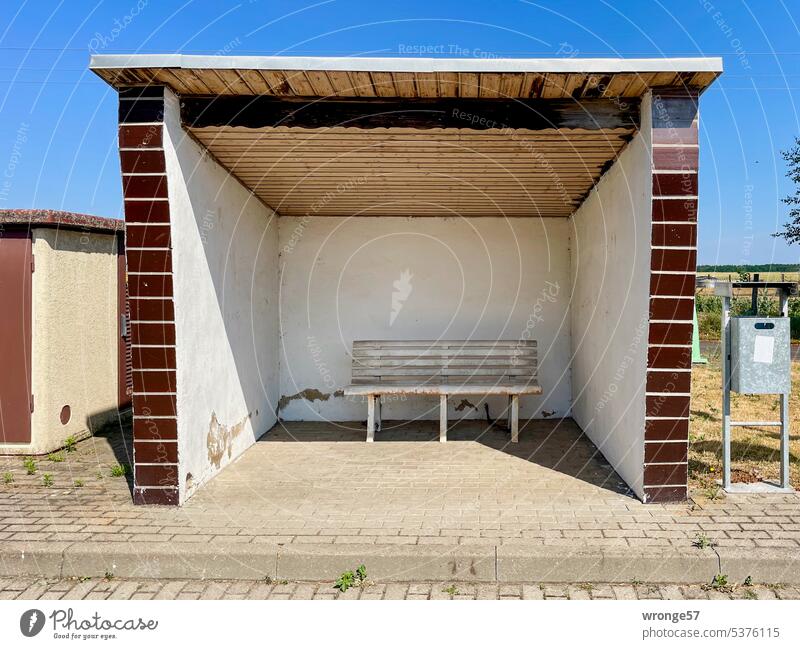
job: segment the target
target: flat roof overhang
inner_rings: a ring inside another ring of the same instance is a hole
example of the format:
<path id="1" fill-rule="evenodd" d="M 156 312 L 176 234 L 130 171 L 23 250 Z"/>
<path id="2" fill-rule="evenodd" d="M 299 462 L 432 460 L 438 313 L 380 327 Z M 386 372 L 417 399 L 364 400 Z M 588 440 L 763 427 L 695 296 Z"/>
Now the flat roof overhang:
<path id="1" fill-rule="evenodd" d="M 638 129 L 640 99 L 650 88 L 687 89 L 697 96 L 723 72 L 720 58 L 616 59 L 462 59 L 144 55 L 92 55 L 90 69 L 118 90 L 132 86 L 163 85 L 180 94 L 182 125 L 226 167 L 278 214 L 300 216 L 570 216 Z"/>
<path id="2" fill-rule="evenodd" d="M 0 228 L 29 230 L 34 228 L 45 227 L 113 234 L 124 230 L 124 220 L 59 210 L 35 209 L 0 209 Z"/>

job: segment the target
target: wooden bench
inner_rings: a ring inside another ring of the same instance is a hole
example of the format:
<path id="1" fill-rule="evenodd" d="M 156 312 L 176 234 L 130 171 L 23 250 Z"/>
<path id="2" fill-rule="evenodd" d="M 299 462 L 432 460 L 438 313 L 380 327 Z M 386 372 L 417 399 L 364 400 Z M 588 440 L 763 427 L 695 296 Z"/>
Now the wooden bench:
<path id="1" fill-rule="evenodd" d="M 352 383 L 344 389 L 345 396 L 366 396 L 368 401 L 367 442 L 374 441 L 375 430 L 381 427 L 381 395 L 438 395 L 440 399 L 440 441 L 445 443 L 447 430 L 447 400 L 449 396 L 474 395 L 506 395 L 508 399 L 507 416 L 512 442 L 518 442 L 519 396 L 543 393 L 537 382 L 537 347 L 535 341 L 504 340 L 436 341 L 357 341 L 353 343 L 352 366 Z"/>

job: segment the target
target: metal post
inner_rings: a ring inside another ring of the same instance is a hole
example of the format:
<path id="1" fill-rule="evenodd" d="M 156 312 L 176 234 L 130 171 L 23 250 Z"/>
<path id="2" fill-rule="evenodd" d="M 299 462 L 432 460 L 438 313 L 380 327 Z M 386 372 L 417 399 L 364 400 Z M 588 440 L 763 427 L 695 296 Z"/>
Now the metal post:
<path id="1" fill-rule="evenodd" d="M 789 476 L 789 442 L 790 430 L 789 397 L 789 393 L 782 393 L 780 397 L 781 435 L 781 441 L 780 445 L 781 453 L 781 474 L 780 483 L 782 488 L 787 489 L 790 487 Z M 781 289 L 779 293 L 781 315 L 788 318 L 789 314 L 788 302 L 789 298 L 788 291 Z"/>
<path id="2" fill-rule="evenodd" d="M 730 333 L 730 296 L 722 296 L 721 333 L 721 341 L 720 346 L 722 373 L 722 390 L 723 394 L 722 405 L 722 421 L 723 425 L 722 436 L 723 456 L 722 460 L 723 466 L 722 487 L 727 491 L 731 486 L 731 463 L 730 459 L 731 437 L 731 417 L 730 396 L 731 364 Z"/>
<path id="3" fill-rule="evenodd" d="M 751 293 L 751 311 L 753 316 L 758 316 L 758 288 L 754 286 Z M 759 281 L 759 274 L 755 272 L 753 279 L 754 283 Z"/>
<path id="4" fill-rule="evenodd" d="M 443 394 L 440 397 L 440 434 L 439 441 L 444 444 L 447 440 L 448 416 L 447 395 Z"/>

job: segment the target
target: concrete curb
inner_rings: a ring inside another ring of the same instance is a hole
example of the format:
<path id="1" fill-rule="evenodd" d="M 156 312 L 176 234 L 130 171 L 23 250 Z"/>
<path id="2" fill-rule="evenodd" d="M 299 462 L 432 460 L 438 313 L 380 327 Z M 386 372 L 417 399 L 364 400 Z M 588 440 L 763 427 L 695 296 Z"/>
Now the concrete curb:
<path id="1" fill-rule="evenodd" d="M 711 548 L 678 550 L 669 548 L 649 551 L 617 548 L 580 548 L 510 545 L 425 545 L 241 544 L 148 543 L 139 548 L 129 543 L 0 542 L 0 576 L 99 577 L 109 574 L 122 578 L 224 579 L 275 579 L 319 581 L 333 580 L 343 572 L 365 564 L 370 579 L 378 581 L 532 582 L 545 583 L 584 582 L 709 583 L 718 572 L 727 574 L 731 582 L 742 582 L 749 575 L 755 583 L 800 584 L 799 555 L 784 550 L 716 548 L 719 555 Z"/>

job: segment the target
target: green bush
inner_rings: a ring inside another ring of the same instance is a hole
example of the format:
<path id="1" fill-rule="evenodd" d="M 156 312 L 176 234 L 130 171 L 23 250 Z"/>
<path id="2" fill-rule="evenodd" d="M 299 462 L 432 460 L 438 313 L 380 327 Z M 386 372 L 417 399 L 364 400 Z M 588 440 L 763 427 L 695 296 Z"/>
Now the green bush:
<path id="1" fill-rule="evenodd" d="M 698 314 L 705 313 L 721 313 L 721 298 L 711 295 L 704 295 L 700 294 L 696 296 L 695 303 Z"/>
<path id="2" fill-rule="evenodd" d="M 698 316 L 699 337 L 704 340 L 716 340 L 720 339 L 721 313 L 721 301 L 719 297 L 698 295 L 696 301 Z M 792 340 L 800 340 L 800 299 L 790 299 L 789 305 L 791 336 Z M 779 314 L 779 305 L 777 300 L 769 298 L 761 297 L 759 305 L 759 314 L 776 318 Z M 731 310 L 731 316 L 749 315 L 751 308 L 750 299 L 737 298 L 732 301 Z"/>
<path id="3" fill-rule="evenodd" d="M 696 296 L 695 303 L 698 313 L 721 313 L 721 298 L 717 296 L 700 294 Z M 776 297 L 762 294 L 759 298 L 759 315 L 779 316 L 779 303 Z M 751 314 L 751 299 L 747 297 L 734 297 L 731 302 L 731 315 L 736 316 L 747 315 Z M 800 298 L 789 298 L 789 316 L 800 316 Z"/>
<path id="4" fill-rule="evenodd" d="M 702 313 L 698 314 L 698 319 L 699 335 L 702 340 L 717 340 L 720 338 L 721 316 L 719 312 L 715 313 Z"/>

